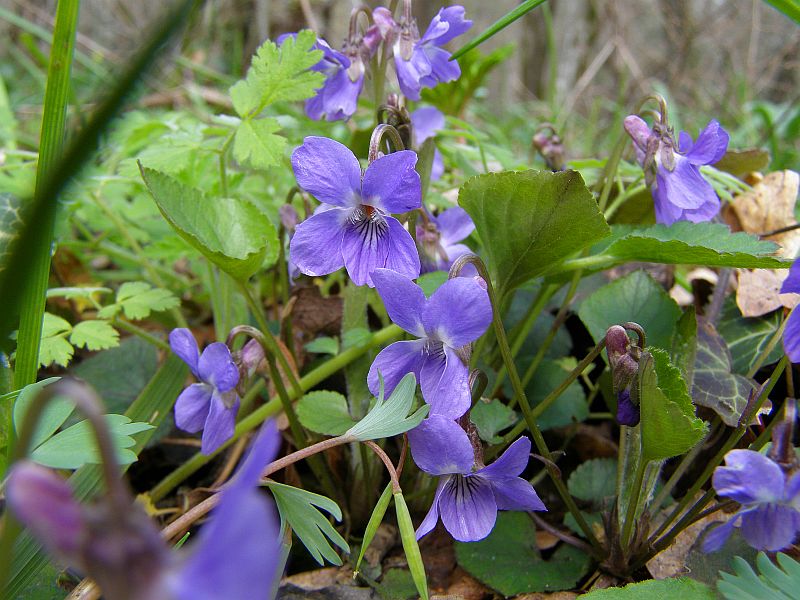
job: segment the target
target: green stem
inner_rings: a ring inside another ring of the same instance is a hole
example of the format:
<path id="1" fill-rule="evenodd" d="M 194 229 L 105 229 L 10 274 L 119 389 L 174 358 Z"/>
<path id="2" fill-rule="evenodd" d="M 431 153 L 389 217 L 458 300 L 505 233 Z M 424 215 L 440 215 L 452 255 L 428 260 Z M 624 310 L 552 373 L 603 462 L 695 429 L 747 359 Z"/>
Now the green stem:
<path id="1" fill-rule="evenodd" d="M 221 198 L 227 198 L 228 196 L 227 161 L 227 153 L 234 138 L 233 133 L 228 136 L 221 149 L 219 157 L 220 190 Z"/>
<path id="2" fill-rule="evenodd" d="M 560 396 L 582 373 L 588 365 L 592 363 L 597 356 L 601 353 L 605 346 L 605 341 L 603 340 L 569 373 L 565 379 L 538 404 L 530 410 L 532 417 L 537 418 L 543 414 Z M 519 421 L 503 438 L 502 442 L 496 446 L 486 451 L 487 459 L 493 457 L 503 448 L 515 440 L 518 435 L 525 429 L 527 425 L 526 421 Z"/>
<path id="3" fill-rule="evenodd" d="M 494 329 L 504 364 L 508 372 L 514 393 L 521 408 L 528 427 L 538 451 L 544 458 L 548 459 L 545 464 L 549 475 L 561 498 L 583 533 L 598 553 L 598 557 L 604 554 L 601 545 L 575 503 L 562 479 L 559 471 L 550 461 L 550 452 L 539 428 L 517 372 L 500 315 L 498 301 L 485 265 L 479 257 L 472 255 L 466 255 L 458 259 L 451 268 L 451 273 L 457 273 L 466 262 L 473 263 L 486 284 L 489 297 L 493 309 L 492 313 Z"/>
<path id="4" fill-rule="evenodd" d="M 647 186 L 643 184 L 629 187 L 625 192 L 618 195 L 605 212 L 605 217 L 607 221 L 610 220 L 620 207 L 629 199 L 635 195 L 646 190 Z"/>
<path id="5" fill-rule="evenodd" d="M 103 201 L 98 192 L 90 195 L 94 202 L 114 225 L 130 247 L 133 253 L 138 259 L 140 264 L 145 270 L 148 276 L 153 283 L 159 287 L 165 287 L 165 284 L 144 253 L 143 249 L 130 232 L 129 226 Z M 186 320 L 177 308 L 171 308 L 170 313 L 179 327 L 188 327 Z"/>
<path id="6" fill-rule="evenodd" d="M 59 0 L 56 9 L 55 25 L 44 102 L 35 195 L 40 196 L 62 154 L 65 139 L 67 106 L 69 101 L 71 71 L 79 9 L 79 0 Z M 54 234 L 57 210 L 47 212 L 47 221 L 34 224 L 43 234 L 29 257 L 27 277 L 18 283 L 23 286 L 17 343 L 14 385 L 18 389 L 35 381 L 38 369 L 38 357 L 50 270 L 51 256 L 51 245 Z"/>
<path id="7" fill-rule="evenodd" d="M 678 505 L 670 514 L 661 525 L 651 536 L 648 544 L 654 544 L 656 539 L 661 535 L 684 510 L 692 500 L 695 495 L 710 478 L 715 468 L 721 464 L 727 452 L 733 449 L 746 432 L 752 418 L 758 411 L 776 384 L 781 374 L 787 365 L 788 359 L 784 356 L 778 364 L 756 400 L 745 415 L 743 415 L 739 426 L 731 432 L 728 439 L 719 450 L 712 460 L 708 462 L 706 468 L 686 493 Z"/>
<path id="8" fill-rule="evenodd" d="M 293 369 L 291 368 L 285 355 L 275 340 L 269 329 L 264 313 L 263 309 L 252 294 L 246 282 L 238 281 L 241 290 L 244 295 L 259 328 L 262 332 L 269 347 L 269 351 L 277 358 L 281 368 L 289 381 L 296 399 L 302 396 L 303 392 Z"/>
<path id="9" fill-rule="evenodd" d="M 115 318 L 112 323 L 116 327 L 134 335 L 146 341 L 152 345 L 162 350 L 171 351 L 169 344 L 163 340 L 152 335 L 145 330 L 133 324 L 119 318 Z"/>
<path id="10" fill-rule="evenodd" d="M 603 270 L 614 267 L 622 261 L 614 255 L 600 254 L 568 259 L 558 265 L 558 272 L 561 273 L 578 270 L 585 270 L 594 271 Z"/>
<path id="11" fill-rule="evenodd" d="M 598 204 L 600 211 L 604 213 L 607 203 L 617 172 L 617 171 L 627 139 L 627 134 L 621 132 L 615 145 L 611 155 L 608 160 L 605 167 L 604 174 L 605 181 Z"/>
<path id="12" fill-rule="evenodd" d="M 623 549 L 627 549 L 630 544 L 637 506 L 639 502 L 644 479 L 645 472 L 648 462 L 639 457 L 633 488 L 633 493 L 630 498 L 627 508 L 625 521 L 622 532 L 621 543 Z"/>
<path id="13" fill-rule="evenodd" d="M 241 420 L 237 425 L 233 436 L 211 455 L 204 455 L 199 452 L 167 476 L 150 491 L 151 500 L 156 502 L 162 499 L 177 486 L 211 460 L 226 447 L 236 442 L 243 435 L 257 427 L 268 418 L 280 412 L 281 406 L 280 401 L 276 396 Z M 327 361 L 301 378 L 299 382 L 303 394 L 357 359 L 373 347 L 385 344 L 401 336 L 403 332 L 397 325 L 391 325 L 371 335 L 371 339 L 363 345 L 350 348 Z M 288 396 L 293 400 L 300 398 L 291 390 L 287 390 Z"/>
<path id="14" fill-rule="evenodd" d="M 512 356 L 516 357 L 536 321 L 549 300 L 559 288 L 554 285 L 542 287 L 516 331 L 512 332 L 513 340 L 511 347 Z M 507 372 L 504 364 L 500 369 L 496 378 L 494 387 L 490 395 L 492 398 L 497 397 L 507 374 Z"/>
<path id="15" fill-rule="evenodd" d="M 522 379 L 522 386 L 526 387 L 535 373 L 558 332 L 565 319 L 578 285 L 583 274 L 583 271 L 576 271 L 572 279 L 564 300 L 544 341 L 526 370 Z"/>

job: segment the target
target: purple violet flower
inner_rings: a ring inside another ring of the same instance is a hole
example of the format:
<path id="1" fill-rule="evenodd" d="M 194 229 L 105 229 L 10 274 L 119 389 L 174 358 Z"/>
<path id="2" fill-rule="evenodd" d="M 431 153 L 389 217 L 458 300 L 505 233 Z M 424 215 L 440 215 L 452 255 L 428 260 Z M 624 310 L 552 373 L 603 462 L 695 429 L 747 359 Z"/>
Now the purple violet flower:
<path id="1" fill-rule="evenodd" d="M 800 362 L 800 312 L 795 308 L 788 317 L 783 337 L 784 351 L 793 364 Z M 784 281 L 781 288 L 780 293 L 800 293 L 800 260 L 795 260 L 790 269 L 789 275 Z"/>
<path id="2" fill-rule="evenodd" d="M 421 264 L 421 272 L 424 273 L 443 270 L 447 272 L 455 260 L 461 256 L 472 252 L 469 247 L 459 242 L 467 238 L 475 229 L 474 223 L 464 209 L 457 207 L 450 207 L 435 217 L 426 212 L 427 218 L 427 223 L 421 220 L 417 221 L 417 243 L 420 250 Z"/>
<path id="3" fill-rule="evenodd" d="M 344 266 L 355 285 L 374 285 L 370 275 L 376 268 L 388 268 L 410 278 L 417 278 L 420 268 L 419 257 L 413 240 L 402 224 L 388 213 L 402 213 L 421 208 L 421 181 L 415 169 L 417 155 L 411 151 L 401 151 L 382 156 L 370 164 L 362 176 L 358 160 L 348 148 L 332 139 L 311 136 L 305 138 L 304 143 L 292 153 L 292 163 L 298 185 L 323 203 L 313 215 L 298 225 L 290 244 L 291 261 L 305 274 L 315 276 L 329 274 Z"/>
<path id="4" fill-rule="evenodd" d="M 237 474 L 221 492 L 219 503 L 184 559 L 169 550 L 156 527 L 139 505 L 129 498 L 130 506 L 122 511 L 105 497 L 91 505 L 82 505 L 75 498 L 69 483 L 53 471 L 26 460 L 13 464 L 6 486 L 8 504 L 17 517 L 56 558 L 90 576 L 98 583 L 105 597 L 115 600 L 214 600 L 221 598 L 239 598 L 268 599 L 279 562 L 279 526 L 272 504 L 257 488 L 260 473 L 274 458 L 280 439 L 274 423 L 270 422 L 263 427 Z"/>
<path id="5" fill-rule="evenodd" d="M 737 449 L 727 453 L 725 457 L 726 466 L 715 468 L 712 483 L 718 495 L 730 498 L 741 504 L 741 509 L 725 523 L 711 530 L 703 540 L 703 551 L 712 552 L 720 549 L 732 532 L 734 527 L 740 527 L 743 536 L 749 545 L 759 550 L 776 551 L 791 545 L 800 529 L 800 471 L 787 478 L 778 464 L 761 454 L 752 450 Z"/>
<path id="6" fill-rule="evenodd" d="M 408 434 L 413 459 L 420 469 L 430 474 L 441 476 L 431 508 L 416 532 L 417 540 L 428 533 L 435 527 L 440 516 L 446 529 L 457 541 L 470 542 L 485 538 L 494 527 L 498 510 L 541 511 L 547 510 L 530 483 L 519 476 L 527 466 L 531 445 L 529 439 L 524 437 L 517 440 L 491 465 L 476 464 L 473 447 L 466 432 L 455 422 L 445 417 L 434 415 L 427 418 Z"/>
<path id="7" fill-rule="evenodd" d="M 411 112 L 411 117 L 414 147 L 419 149 L 426 140 L 435 136 L 437 132 L 445 128 L 445 118 L 443 113 L 434 107 L 423 107 Z M 440 179 L 444 171 L 444 164 L 442 156 L 438 148 L 435 148 L 430 177 L 431 182 Z"/>
<path id="8" fill-rule="evenodd" d="M 421 339 L 410 341 L 399 341 L 388 346 L 377 355 L 368 373 L 368 385 L 371 392 L 377 396 L 380 388 L 379 372 L 384 379 L 385 393 L 390 395 L 403 376 L 411 372 L 417 376 L 425 402 L 431 405 L 430 415 L 441 415 L 454 419 L 464 414 L 471 405 L 469 371 L 458 352 L 460 348 L 478 339 L 486 330 L 492 319 L 492 307 L 482 280 L 478 278 L 459 278 L 448 280 L 427 299 L 420 287 L 402 275 L 386 269 L 379 269 L 373 272 L 373 279 L 392 321 L 408 332 Z"/>
<path id="9" fill-rule="evenodd" d="M 191 332 L 185 328 L 176 328 L 169 334 L 169 342 L 173 352 L 189 366 L 194 376 L 202 382 L 190 385 L 178 397 L 175 404 L 175 422 L 178 428 L 191 433 L 203 430 L 201 450 L 202 454 L 211 454 L 233 435 L 236 417 L 241 401 L 235 389 L 239 381 L 239 370 L 232 357 L 230 350 L 224 343 L 216 342 L 205 348 L 201 355 L 197 344 Z"/>
<path id="10" fill-rule="evenodd" d="M 466 32 L 472 26 L 472 21 L 464 19 L 465 9 L 461 6 L 455 5 L 440 9 L 439 13 L 434 17 L 424 35 L 420 38 L 416 22 L 410 15 L 405 15 L 399 23 L 395 22 L 390 11 L 382 6 L 373 10 L 373 18 L 387 44 L 393 45 L 393 51 L 398 81 L 402 93 L 411 100 L 419 100 L 422 87 L 433 87 L 438 83 L 448 82 L 457 79 L 461 73 L 458 63 L 450 60 L 450 53 L 441 47 L 454 38 Z"/>
<path id="11" fill-rule="evenodd" d="M 185 563 L 171 583 L 175 600 L 216 600 L 222 598 L 269 599 L 279 560 L 279 537 L 280 529 L 273 504 L 258 488 L 261 472 L 275 457 L 280 445 L 280 435 L 273 421 L 268 421 L 263 427 L 234 478 L 220 493 L 221 498 L 209 521 L 201 530 Z"/>
<path id="12" fill-rule="evenodd" d="M 687 132 L 681 131 L 677 145 L 670 130 L 658 122 L 651 130 L 643 119 L 635 115 L 629 115 L 624 122 L 624 127 L 633 140 L 638 161 L 642 166 L 655 203 L 656 222 L 669 225 L 681 220 L 696 222 L 709 221 L 720 211 L 720 201 L 712 186 L 705 180 L 700 171 L 700 166 L 714 164 L 724 156 L 729 142 L 729 135 L 716 120 L 711 120 L 694 143 Z"/>

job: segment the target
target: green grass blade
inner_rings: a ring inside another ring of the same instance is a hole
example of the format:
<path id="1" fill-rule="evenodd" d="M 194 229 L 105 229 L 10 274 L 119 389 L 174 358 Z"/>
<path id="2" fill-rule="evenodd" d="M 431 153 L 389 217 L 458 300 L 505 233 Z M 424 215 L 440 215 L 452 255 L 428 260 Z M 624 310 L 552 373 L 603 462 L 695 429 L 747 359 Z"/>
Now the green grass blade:
<path id="1" fill-rule="evenodd" d="M 35 196 L 41 196 L 47 182 L 62 154 L 65 139 L 66 115 L 70 92 L 70 79 L 80 0 L 59 0 L 57 9 L 44 102 L 36 182 Z M 54 231 L 56 210 L 52 210 L 43 215 L 45 219 L 35 223 L 40 232 L 39 239 L 30 249 L 26 278 L 18 281 L 24 289 L 21 308 L 16 358 L 14 385 L 18 389 L 35 381 L 38 368 L 38 354 L 50 267 L 50 248 Z M 55 206 L 56 197 L 51 203 Z M 9 286 L 3 285 L 5 291 Z"/>
<path id="2" fill-rule="evenodd" d="M 152 64 L 165 43 L 169 41 L 184 21 L 189 11 L 200 0 L 183 0 L 157 25 L 139 53 L 133 58 L 128 67 L 92 118 L 70 144 L 63 157 L 48 176 L 41 189 L 27 205 L 22 220 L 24 224 L 5 268 L 0 274 L 0 288 L 3 292 L 3 309 L 0 313 L 0 350 L 7 344 L 8 336 L 15 329 L 16 317 L 21 303 L 23 286 L 29 272 L 29 257 L 34 255 L 34 249 L 45 247 L 49 248 L 50 234 L 38 225 L 52 221 L 57 208 L 56 199 L 61 190 L 93 155 L 102 132 L 106 129 L 126 98 L 147 68 Z"/>
<path id="3" fill-rule="evenodd" d="M 800 2 L 797 0 L 765 0 L 765 2 L 784 14 L 796 23 L 800 25 Z"/>
<path id="4" fill-rule="evenodd" d="M 482 43 L 532 10 L 543 4 L 547 0 L 524 0 L 519 6 L 502 17 L 476 38 L 475 38 L 462 47 L 451 56 L 451 60 L 455 60 Z M 774 0 L 780 3 L 781 0 Z"/>

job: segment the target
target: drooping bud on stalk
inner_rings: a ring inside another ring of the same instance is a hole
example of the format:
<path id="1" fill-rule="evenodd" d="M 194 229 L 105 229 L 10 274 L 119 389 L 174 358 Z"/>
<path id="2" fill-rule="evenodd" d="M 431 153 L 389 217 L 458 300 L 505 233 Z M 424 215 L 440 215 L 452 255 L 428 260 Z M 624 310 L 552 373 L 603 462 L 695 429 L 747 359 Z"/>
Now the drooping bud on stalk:
<path id="1" fill-rule="evenodd" d="M 534 146 L 544 159 L 547 167 L 553 171 L 560 171 L 564 169 L 564 149 L 562 141 L 559 135 L 557 134 L 553 125 L 548 123 L 544 123 L 537 128 L 537 131 L 532 138 L 532 142 Z"/>
<path id="2" fill-rule="evenodd" d="M 772 446 L 768 454 L 769 458 L 776 462 L 784 471 L 795 471 L 798 467 L 798 461 L 793 442 L 794 427 L 796 416 L 796 400 L 793 398 L 787 398 L 785 405 L 783 419 L 775 425 L 772 431 Z"/>
<path id="3" fill-rule="evenodd" d="M 617 397 L 617 412 L 616 419 L 620 425 L 634 426 L 639 423 L 640 418 L 638 405 L 631 396 L 631 386 L 635 381 L 639 366 L 640 347 L 632 344 L 625 328 L 615 324 L 606 331 L 606 347 L 612 374 L 612 388 Z"/>
<path id="4" fill-rule="evenodd" d="M 290 204 L 284 204 L 280 206 L 278 213 L 279 212 L 281 223 L 288 232 L 293 232 L 298 224 L 299 219 L 296 209 Z"/>

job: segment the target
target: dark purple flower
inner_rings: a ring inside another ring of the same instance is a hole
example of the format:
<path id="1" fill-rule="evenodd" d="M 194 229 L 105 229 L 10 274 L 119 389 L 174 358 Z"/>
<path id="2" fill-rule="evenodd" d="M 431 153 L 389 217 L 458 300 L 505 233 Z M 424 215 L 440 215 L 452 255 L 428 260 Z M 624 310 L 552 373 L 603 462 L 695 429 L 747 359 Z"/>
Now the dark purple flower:
<path id="1" fill-rule="evenodd" d="M 445 128 L 445 118 L 443 113 L 434 107 L 422 107 L 411 113 L 412 128 L 413 134 L 413 143 L 415 147 L 419 149 L 426 140 L 435 136 L 437 132 Z M 431 181 L 436 181 L 441 177 L 444 171 L 444 165 L 442 156 L 438 149 L 439 148 L 435 148 L 430 177 Z"/>
<path id="2" fill-rule="evenodd" d="M 617 393 L 617 410 L 616 419 L 619 424 L 632 427 L 636 425 L 640 422 L 640 408 L 632 401 L 629 389 L 624 389 Z"/>
<path id="3" fill-rule="evenodd" d="M 528 438 L 519 438 L 490 466 L 476 465 L 473 447 L 466 432 L 455 422 L 445 417 L 432 415 L 408 433 L 413 459 L 420 469 L 430 474 L 441 476 L 431 508 L 416 532 L 417 540 L 428 533 L 435 527 L 440 516 L 448 532 L 458 541 L 469 542 L 482 539 L 490 533 L 495 523 L 498 510 L 542 511 L 547 510 L 530 483 L 519 476 L 527 466 L 531 445 Z"/>
<path id="4" fill-rule="evenodd" d="M 464 209 L 457 207 L 450 207 L 435 217 L 427 213 L 427 222 L 418 219 L 417 226 L 417 243 L 420 249 L 421 269 L 423 273 L 441 270 L 448 270 L 455 260 L 465 254 L 471 253 L 470 248 L 460 242 L 468 237 L 475 229 L 474 223 Z"/>
<path id="5" fill-rule="evenodd" d="M 716 120 L 711 120 L 694 143 L 687 132 L 680 132 L 679 145 L 675 142 L 670 129 L 659 123 L 651 130 L 641 118 L 635 115 L 629 115 L 624 122 L 625 129 L 633 140 L 637 159 L 644 168 L 646 179 L 654 199 L 657 222 L 668 225 L 681 220 L 696 222 L 709 221 L 719 212 L 720 201 L 712 186 L 705 180 L 700 171 L 700 166 L 714 164 L 724 156 L 729 142 L 729 135 Z"/>
<path id="6" fill-rule="evenodd" d="M 201 383 L 192 384 L 181 393 L 175 402 L 175 423 L 180 429 L 192 433 L 203 430 L 201 452 L 205 454 L 211 454 L 233 435 L 236 417 L 241 401 L 235 389 L 239 381 L 239 371 L 227 346 L 219 342 L 212 343 L 200 354 L 197 344 L 191 332 L 184 328 L 176 328 L 169 334 L 169 341 L 173 352 L 188 364 L 193 374 Z"/>
<path id="7" fill-rule="evenodd" d="M 486 289 L 478 278 L 459 278 L 448 280 L 427 299 L 420 287 L 405 277 L 387 269 L 379 269 L 372 273 L 376 287 L 393 322 L 420 339 L 393 343 L 380 352 L 373 362 L 368 375 L 368 384 L 371 392 L 377 396 L 380 388 L 379 372 L 383 378 L 386 394 L 390 394 L 406 373 L 414 373 L 419 382 L 425 401 L 431 405 L 430 414 L 458 418 L 469 409 L 471 402 L 468 368 L 456 350 L 480 338 L 492 321 L 492 309 Z"/>
<path id="8" fill-rule="evenodd" d="M 421 39 L 415 20 L 408 15 L 404 16 L 399 23 L 395 22 L 390 11 L 382 6 L 373 11 L 373 18 L 388 44 L 392 44 L 396 71 L 401 91 L 410 100 L 420 100 L 420 90 L 424 87 L 433 87 L 438 83 L 453 81 L 460 76 L 460 68 L 457 62 L 450 60 L 450 53 L 441 47 L 454 38 L 466 32 L 472 26 L 472 21 L 464 19 L 465 9 L 461 6 L 455 5 L 440 9 L 439 13 L 434 17 Z"/>
<path id="9" fill-rule="evenodd" d="M 783 337 L 783 342 L 785 353 L 793 363 L 800 362 L 800 312 L 795 308 L 788 317 Z M 795 260 L 791 267 L 788 277 L 784 281 L 781 288 L 780 293 L 800 293 L 800 260 Z"/>
<path id="10" fill-rule="evenodd" d="M 760 453 L 749 450 L 737 449 L 729 452 L 725 457 L 726 466 L 715 468 L 712 482 L 716 492 L 741 504 L 741 509 L 725 523 L 711 530 L 703 541 L 703 551 L 712 552 L 721 548 L 735 527 L 740 527 L 743 536 L 747 543 L 758 550 L 776 551 L 791 545 L 800 529 L 800 471 L 787 478 L 780 466 Z"/>
<path id="11" fill-rule="evenodd" d="M 234 478 L 222 491 L 218 505 L 183 559 L 169 550 L 156 527 L 139 505 L 127 493 L 127 505 L 121 507 L 105 497 L 90 505 L 82 505 L 76 500 L 68 483 L 53 471 L 27 461 L 17 462 L 10 471 L 6 491 L 10 508 L 55 557 L 95 579 L 106 597 L 116 600 L 213 600 L 221 598 L 269 599 L 279 560 L 279 525 L 270 501 L 258 490 L 257 484 L 262 470 L 273 459 L 280 439 L 273 422 L 263 427 L 248 456 Z"/>
<path id="12" fill-rule="evenodd" d="M 370 274 L 377 268 L 388 268 L 412 279 L 419 275 L 420 263 L 414 242 L 407 230 L 388 213 L 402 213 L 417 209 L 421 206 L 421 182 L 415 168 L 417 156 L 413 151 L 401 151 L 382 156 L 370 164 L 362 176 L 358 161 L 351 151 L 338 142 L 324 137 L 306 137 L 302 146 L 293 151 L 292 162 L 298 185 L 323 203 L 313 215 L 298 225 L 290 244 L 291 259 L 304 274 L 315 276 L 329 274 L 344 266 L 355 284 L 374 286 Z"/>
<path id="13" fill-rule="evenodd" d="M 273 421 L 269 421 L 262 428 L 234 479 L 220 492 L 221 498 L 209 521 L 201 530 L 188 558 L 171 582 L 175 600 L 216 600 L 222 598 L 243 598 L 266 599 L 270 597 L 272 584 L 279 561 L 279 526 L 272 503 L 258 488 L 261 472 L 276 456 L 281 439 Z"/>

